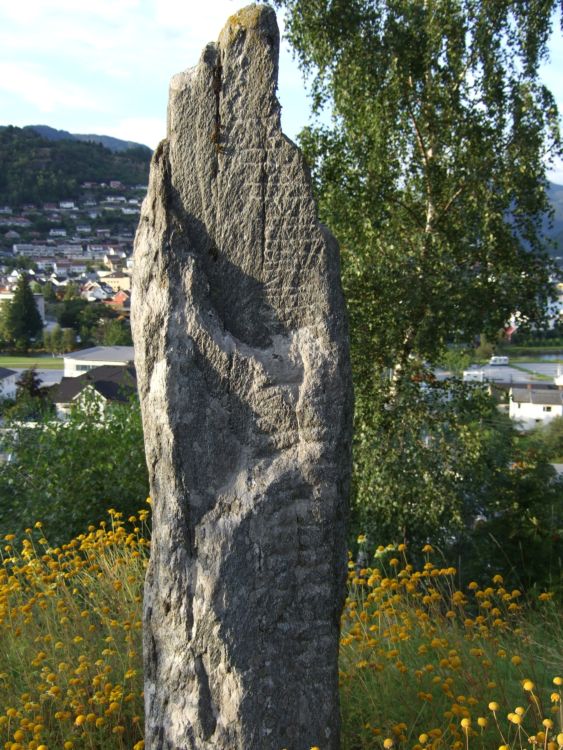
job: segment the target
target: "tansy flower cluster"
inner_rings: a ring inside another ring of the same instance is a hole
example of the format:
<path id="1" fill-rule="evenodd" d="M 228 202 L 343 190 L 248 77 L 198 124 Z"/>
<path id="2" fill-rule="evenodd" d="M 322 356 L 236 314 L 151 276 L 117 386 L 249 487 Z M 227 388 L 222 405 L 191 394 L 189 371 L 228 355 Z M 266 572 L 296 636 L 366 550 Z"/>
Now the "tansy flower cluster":
<path id="1" fill-rule="evenodd" d="M 465 591 L 455 587 L 456 569 L 434 565 L 432 545 L 423 547 L 423 561 L 416 569 L 409 561 L 405 545 L 376 548 L 372 567 L 360 567 L 349 559 L 349 595 L 344 612 L 340 663 L 341 699 L 343 718 L 343 749 L 350 750 L 385 748 L 420 750 L 483 748 L 487 750 L 514 750 L 524 748 L 554 750 L 563 747 L 563 718 L 561 701 L 563 664 L 562 622 L 547 592 L 537 595 L 532 609 L 520 590 L 507 590 L 500 575 L 493 576 L 486 587 L 472 581 Z M 358 539 L 366 560 L 366 538 Z"/>
<path id="2" fill-rule="evenodd" d="M 437 750 L 441 748 L 495 750 L 560 750 L 563 746 L 563 677 L 561 622 L 548 591 L 536 596 L 535 611 L 525 604 L 522 591 L 506 589 L 501 576 L 494 576 L 486 587 L 473 582 L 463 592 L 454 585 L 456 570 L 434 565 L 432 546 L 424 546 L 424 561 L 418 568 L 409 562 L 404 545 L 377 548 L 372 567 L 360 567 L 349 559 L 349 595 L 343 615 L 340 672 L 343 725 L 342 750 Z M 3 539 L 0 584 L 0 750 L 140 750 L 143 746 L 141 637 L 141 597 L 148 550 L 146 522 L 149 512 L 144 510 L 126 520 L 112 510 L 109 521 L 61 547 L 50 548 L 38 522 L 18 546 L 10 534 Z M 310 750 L 325 750 L 320 742 Z"/>
<path id="3" fill-rule="evenodd" d="M 52 549 L 42 535 L 40 523 L 29 529 L 18 551 L 13 546 L 14 538 L 8 534 L 3 541 L 0 574 L 0 639 L 2 646 L 0 657 L 0 747 L 6 750 L 62 750 L 132 748 L 139 750 L 143 747 L 141 636 L 141 598 L 148 543 L 144 536 L 148 511 L 144 510 L 125 523 L 118 512 L 110 511 L 110 523 L 89 530 L 66 545 Z"/>

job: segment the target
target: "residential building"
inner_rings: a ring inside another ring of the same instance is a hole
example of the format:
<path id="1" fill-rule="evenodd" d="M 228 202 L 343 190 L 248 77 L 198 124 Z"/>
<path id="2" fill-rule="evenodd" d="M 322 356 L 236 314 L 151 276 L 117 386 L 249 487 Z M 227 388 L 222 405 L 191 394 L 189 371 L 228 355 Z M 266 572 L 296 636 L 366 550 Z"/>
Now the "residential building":
<path id="1" fill-rule="evenodd" d="M 85 273 L 87 269 L 87 263 L 85 260 L 73 259 L 66 259 L 55 258 L 52 264 L 53 270 L 56 274 L 78 274 Z"/>
<path id="2" fill-rule="evenodd" d="M 131 296 L 129 291 L 119 290 L 113 297 L 111 301 L 112 306 L 114 306 L 128 310 L 130 307 L 130 302 Z"/>
<path id="3" fill-rule="evenodd" d="M 103 365 L 126 366 L 134 361 L 134 348 L 131 346 L 99 346 L 77 351 L 64 355 L 64 377 L 77 377 L 93 369 Z"/>
<path id="4" fill-rule="evenodd" d="M 51 253 L 53 249 L 44 244 L 20 243 L 13 243 L 12 248 L 13 254 L 17 256 L 21 256 L 33 258 Z"/>
<path id="5" fill-rule="evenodd" d="M 113 289 L 100 282 L 94 281 L 89 281 L 82 287 L 81 296 L 88 301 L 95 302 L 99 302 L 107 300 L 111 300 L 114 294 Z"/>
<path id="6" fill-rule="evenodd" d="M 105 407 L 106 403 L 115 402 L 127 403 L 137 391 L 136 375 L 134 365 L 120 366 L 105 365 L 96 367 L 89 371 L 73 377 L 64 377 L 60 384 L 54 389 L 52 397 L 59 419 L 65 419 L 68 414 L 73 403 L 89 396 L 94 396 Z"/>
<path id="7" fill-rule="evenodd" d="M 0 367 L 0 400 L 11 399 L 15 399 L 16 393 L 16 378 L 18 374 L 16 371 L 6 368 Z"/>
<path id="8" fill-rule="evenodd" d="M 534 384 L 520 387 L 516 386 L 511 388 L 509 394 L 509 416 L 517 422 L 520 429 L 526 430 L 531 429 L 540 424 L 545 424 L 558 416 L 563 416 L 563 390 L 556 386 L 541 386 Z"/>
<path id="9" fill-rule="evenodd" d="M 80 259 L 84 257 L 84 253 L 82 245 L 78 243 L 79 244 L 61 244 L 57 245 L 55 249 L 55 253 L 59 255 L 63 255 L 68 258 Z"/>
<path id="10" fill-rule="evenodd" d="M 121 290 L 126 291 L 130 291 L 131 287 L 131 275 L 117 271 L 116 272 L 110 273 L 103 276 L 103 282 L 117 292 Z"/>

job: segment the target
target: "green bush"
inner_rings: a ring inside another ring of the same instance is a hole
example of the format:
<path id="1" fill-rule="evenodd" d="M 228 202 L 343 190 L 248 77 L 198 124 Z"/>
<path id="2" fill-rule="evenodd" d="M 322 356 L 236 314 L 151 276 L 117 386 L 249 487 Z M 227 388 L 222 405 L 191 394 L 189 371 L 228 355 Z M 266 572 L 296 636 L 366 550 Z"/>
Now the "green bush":
<path id="1" fill-rule="evenodd" d="M 82 400 L 72 407 L 68 420 L 63 423 L 51 417 L 40 418 L 36 423 L 10 422 L 3 434 L 3 452 L 11 455 L 11 460 L 0 465 L 0 534 L 14 532 L 20 535 L 29 524 L 30 518 L 42 518 L 49 541 L 60 543 L 79 533 L 89 524 L 101 520 L 110 506 L 128 514 L 133 513 L 140 499 L 149 493 L 139 404 L 136 400 L 129 404 L 115 403 L 104 406 L 96 395 Z"/>

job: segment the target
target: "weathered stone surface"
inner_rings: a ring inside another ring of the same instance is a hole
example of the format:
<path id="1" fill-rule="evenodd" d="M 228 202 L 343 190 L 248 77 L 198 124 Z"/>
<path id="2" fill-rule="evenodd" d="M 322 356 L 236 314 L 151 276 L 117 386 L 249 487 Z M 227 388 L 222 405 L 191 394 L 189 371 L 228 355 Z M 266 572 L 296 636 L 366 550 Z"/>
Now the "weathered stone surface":
<path id="1" fill-rule="evenodd" d="M 135 248 L 133 331 L 154 510 L 152 548 L 145 592 L 145 688 L 147 749 L 248 750 L 308 750 L 313 744 L 327 750 L 338 748 L 337 651 L 346 562 L 345 532 L 350 463 L 351 388 L 345 315 L 340 285 L 338 247 L 318 221 L 301 152 L 281 133 L 276 89 L 279 38 L 274 12 L 265 5 L 250 6 L 231 17 L 216 43 L 206 46 L 198 66 L 172 78 L 167 136 L 155 153 Z"/>

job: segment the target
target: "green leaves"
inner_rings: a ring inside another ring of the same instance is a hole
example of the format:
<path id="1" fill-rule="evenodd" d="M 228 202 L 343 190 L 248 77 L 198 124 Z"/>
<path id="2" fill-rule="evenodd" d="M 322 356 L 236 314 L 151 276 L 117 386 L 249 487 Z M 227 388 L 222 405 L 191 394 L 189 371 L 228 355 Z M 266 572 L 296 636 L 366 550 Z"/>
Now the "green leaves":
<path id="1" fill-rule="evenodd" d="M 381 279 L 375 290 L 393 311 L 392 336 L 383 336 L 396 342 L 391 358 L 403 357 L 402 343 L 411 327 L 420 329 L 414 347 L 421 357 L 435 358 L 453 332 L 468 337 L 500 328 L 515 309 L 531 320 L 539 320 L 550 289 L 542 221 L 549 208 L 545 193 L 545 154 L 561 151 L 552 99 L 537 78 L 538 63 L 545 56 L 551 9 L 550 3 L 435 0 L 428 3 L 399 0 L 341 3 L 288 1 L 289 33 L 304 66 L 318 72 L 315 84 L 320 101 L 329 103 L 335 118 L 331 128 L 308 129 L 302 143 L 312 164 L 322 219 L 335 231 L 342 245 L 345 286 L 359 271 Z"/>
<path id="2" fill-rule="evenodd" d="M 555 102 L 538 77 L 539 64 L 545 57 L 555 3 L 535 0 L 277 0 L 287 11 L 287 29 L 302 66 L 312 79 L 316 111 L 330 110 L 332 123 L 304 130 L 300 141 L 310 163 L 321 218 L 336 235 L 341 245 L 343 282 L 349 311 L 356 401 L 355 480 L 356 520 L 379 533 L 378 541 L 387 542 L 390 534 L 453 536 L 490 506 L 495 480 L 504 475 L 515 447 L 511 436 L 503 446 L 500 436 L 511 433 L 496 417 L 496 408 L 477 395 L 425 381 L 425 362 L 437 363 L 452 342 L 471 342 L 482 333 L 492 338 L 516 311 L 524 321 L 540 324 L 552 294 L 545 228 L 550 209 L 546 193 L 546 165 L 562 151 Z"/>
<path id="3" fill-rule="evenodd" d="M 30 341 L 41 333 L 43 327 L 43 323 L 31 289 L 28 278 L 24 273 L 18 281 L 12 300 L 7 303 L 2 315 L 2 322 L 3 334 L 7 340 L 17 345 L 21 341 L 23 349 L 29 345 Z"/>
<path id="4" fill-rule="evenodd" d="M 103 404 L 95 395 L 83 399 L 72 408 L 68 421 L 64 423 L 47 416 L 33 426 L 16 421 L 2 434 L 3 452 L 13 454 L 10 463 L 0 463 L 0 534 L 20 532 L 37 520 L 43 520 L 46 535 L 53 544 L 67 541 L 85 529 L 89 523 L 96 523 L 104 518 L 108 508 L 112 507 L 125 513 L 134 513 L 149 492 L 139 405 L 137 401 L 127 404 Z"/>

